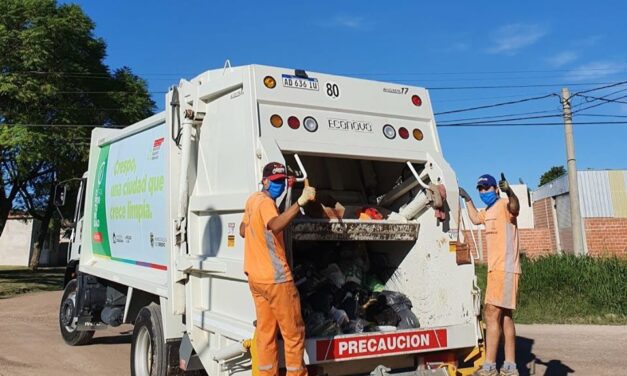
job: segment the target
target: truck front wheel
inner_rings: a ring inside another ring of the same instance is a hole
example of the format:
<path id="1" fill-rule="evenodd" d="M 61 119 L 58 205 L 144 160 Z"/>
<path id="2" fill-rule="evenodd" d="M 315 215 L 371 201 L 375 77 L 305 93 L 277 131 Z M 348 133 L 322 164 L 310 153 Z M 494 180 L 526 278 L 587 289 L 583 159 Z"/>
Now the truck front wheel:
<path id="1" fill-rule="evenodd" d="M 78 311 L 76 307 L 77 283 L 76 279 L 71 279 L 65 287 L 61 302 L 59 313 L 59 323 L 61 335 L 66 343 L 72 346 L 77 346 L 86 344 L 90 341 L 94 334 L 94 330 L 82 331 L 77 329 L 77 315 Z"/>

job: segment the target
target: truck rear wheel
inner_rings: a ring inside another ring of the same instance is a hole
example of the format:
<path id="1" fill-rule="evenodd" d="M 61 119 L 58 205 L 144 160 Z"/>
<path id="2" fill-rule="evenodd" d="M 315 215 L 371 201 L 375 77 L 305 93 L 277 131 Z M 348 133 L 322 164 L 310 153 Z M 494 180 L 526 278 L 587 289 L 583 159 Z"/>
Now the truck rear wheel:
<path id="1" fill-rule="evenodd" d="M 59 323 L 61 335 L 66 343 L 72 346 L 77 346 L 86 344 L 90 341 L 94 334 L 93 330 L 83 331 L 77 330 L 77 311 L 76 306 L 77 284 L 76 279 L 71 279 L 65 287 L 60 306 L 59 315 Z"/>
<path id="2" fill-rule="evenodd" d="M 161 313 L 159 305 L 153 303 L 142 308 L 138 314 L 134 327 L 132 339 L 131 352 L 131 376 L 164 376 L 173 374 L 167 371 L 169 367 L 166 344 L 164 338 Z"/>

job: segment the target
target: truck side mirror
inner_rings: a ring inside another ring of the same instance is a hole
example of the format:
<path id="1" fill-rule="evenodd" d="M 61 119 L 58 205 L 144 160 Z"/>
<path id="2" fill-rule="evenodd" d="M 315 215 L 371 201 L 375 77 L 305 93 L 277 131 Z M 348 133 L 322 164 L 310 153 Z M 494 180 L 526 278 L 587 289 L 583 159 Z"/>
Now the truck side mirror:
<path id="1" fill-rule="evenodd" d="M 60 184 L 62 185 L 57 185 L 55 188 L 54 205 L 58 207 L 61 207 L 65 205 L 65 203 L 67 192 L 67 185 L 65 184 Z"/>

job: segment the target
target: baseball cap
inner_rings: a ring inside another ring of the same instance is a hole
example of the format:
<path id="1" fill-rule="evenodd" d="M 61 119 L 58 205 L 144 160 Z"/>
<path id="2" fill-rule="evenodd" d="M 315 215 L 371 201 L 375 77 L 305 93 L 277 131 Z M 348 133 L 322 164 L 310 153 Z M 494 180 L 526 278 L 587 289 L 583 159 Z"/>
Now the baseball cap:
<path id="1" fill-rule="evenodd" d="M 482 187 L 488 187 L 492 186 L 496 187 L 497 185 L 496 179 L 492 176 L 488 174 L 484 174 L 479 177 L 476 186 L 477 188 Z"/>
<path id="2" fill-rule="evenodd" d="M 286 169 L 284 165 L 280 163 L 276 162 L 269 162 L 263 169 L 263 173 L 262 177 L 274 181 L 284 179 L 287 177 L 286 173 Z"/>

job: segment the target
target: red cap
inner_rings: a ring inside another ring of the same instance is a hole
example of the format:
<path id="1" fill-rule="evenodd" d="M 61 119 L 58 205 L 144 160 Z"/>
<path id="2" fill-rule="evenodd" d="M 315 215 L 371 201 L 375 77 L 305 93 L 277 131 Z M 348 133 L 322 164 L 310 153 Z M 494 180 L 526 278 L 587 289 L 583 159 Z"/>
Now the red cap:
<path id="1" fill-rule="evenodd" d="M 276 162 L 271 162 L 266 165 L 263 170 L 263 178 L 266 178 L 272 181 L 281 180 L 287 178 L 286 169 L 284 165 L 280 163 Z"/>

